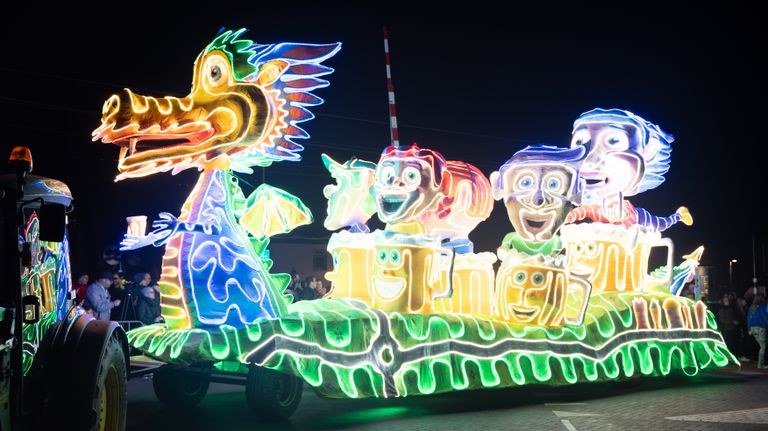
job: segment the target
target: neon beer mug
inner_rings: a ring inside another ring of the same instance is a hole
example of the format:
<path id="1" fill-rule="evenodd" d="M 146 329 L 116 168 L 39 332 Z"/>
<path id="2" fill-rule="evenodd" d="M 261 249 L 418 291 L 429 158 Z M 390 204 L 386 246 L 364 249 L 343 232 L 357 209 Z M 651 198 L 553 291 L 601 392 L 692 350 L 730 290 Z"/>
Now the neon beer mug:
<path id="1" fill-rule="evenodd" d="M 374 250 L 372 234 L 366 233 L 351 233 L 344 230 L 331 235 L 327 248 L 333 259 L 333 270 L 325 274 L 325 278 L 330 281 L 332 285 L 329 297 L 357 299 L 363 301 L 368 305 L 372 305 L 372 298 L 371 285 L 372 279 L 371 274 L 374 258 Z"/>
<path id="2" fill-rule="evenodd" d="M 564 260 L 562 257 L 535 256 L 522 260 L 511 259 L 503 262 L 497 273 L 494 308 L 494 318 L 512 323 L 536 326 L 559 326 L 566 324 L 581 325 L 592 288 L 586 280 L 570 274 L 563 264 Z"/>
<path id="3" fill-rule="evenodd" d="M 442 248 L 437 240 L 427 236 L 389 232 L 376 232 L 374 255 L 372 285 L 372 307 L 389 312 L 414 313 L 427 314 L 433 312 L 433 300 L 449 294 L 449 289 L 441 284 L 440 259 L 450 258 L 451 251 Z"/>
<path id="4" fill-rule="evenodd" d="M 129 236 L 142 237 L 146 236 L 146 232 L 147 218 L 146 216 L 141 215 L 139 216 L 132 216 L 126 217 L 127 227 L 127 235 Z"/>
<path id="5" fill-rule="evenodd" d="M 567 265 L 571 271 L 583 275 L 590 281 L 594 293 L 609 291 L 642 292 L 646 290 L 646 285 L 650 252 L 654 247 L 663 247 L 667 249 L 666 263 L 668 270 L 661 283 L 668 285 L 672 277 L 673 243 L 667 238 L 661 238 L 660 232 L 640 226 L 632 226 L 628 228 L 618 225 L 599 223 L 587 223 L 574 225 L 566 225 L 561 228 L 561 238 L 566 249 Z"/>

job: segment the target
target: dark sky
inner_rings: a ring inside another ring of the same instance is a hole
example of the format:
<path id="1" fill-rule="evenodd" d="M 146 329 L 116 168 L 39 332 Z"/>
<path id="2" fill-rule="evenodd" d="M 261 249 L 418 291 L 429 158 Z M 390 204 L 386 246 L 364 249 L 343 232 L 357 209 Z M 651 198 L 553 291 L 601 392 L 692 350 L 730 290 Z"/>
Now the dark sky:
<path id="1" fill-rule="evenodd" d="M 186 95 L 190 87 L 193 60 L 221 27 L 249 29 L 248 37 L 259 42 L 343 42 L 342 51 L 326 63 L 337 70 L 329 77 L 330 87 L 316 91 L 327 103 L 314 110 L 318 118 L 304 125 L 311 135 L 300 163 L 285 162 L 266 169 L 266 181 L 302 197 L 315 214 L 316 224 L 295 230 L 296 237 L 327 236 L 321 224 L 326 208 L 321 189 L 330 179 L 320 160 L 321 151 L 343 160 L 353 155 L 375 161 L 389 140 L 382 34 L 382 25 L 388 25 L 401 140 L 440 151 L 448 159 L 472 162 L 488 175 L 517 150 L 532 142 L 568 145 L 572 122 L 580 113 L 596 107 L 629 109 L 675 135 L 671 168 L 664 185 L 633 198 L 633 202 L 658 214 L 670 214 L 681 204 L 689 207 L 696 221 L 692 227 L 678 226 L 666 232 L 676 243 L 676 258 L 703 243 L 707 248 L 702 263 L 717 266 L 727 276 L 729 258 L 739 258 L 733 272 L 743 286 L 751 279 L 751 237 L 758 237 L 758 272 L 764 271 L 765 216 L 762 208 L 766 193 L 763 132 L 766 68 L 758 65 L 766 54 L 764 26 L 755 10 L 728 7 L 679 10 L 649 6 L 563 9 L 544 1 L 538 9 L 418 9 L 396 5 L 384 10 L 302 8 L 292 2 L 264 10 L 257 2 L 208 2 L 199 10 L 180 4 L 175 8 L 124 2 L 120 9 L 78 10 L 69 8 L 21 11 L 2 28 L 5 52 L 0 67 L 0 126 L 3 130 L 2 155 L 19 143 L 32 148 L 36 173 L 61 179 L 69 184 L 76 198 L 73 257 L 76 269 L 92 269 L 106 243 L 117 243 L 125 228 L 124 216 L 168 211 L 177 214 L 198 173 L 189 170 L 174 177 L 167 173 L 115 183 L 117 147 L 90 142 L 90 131 L 98 126 L 103 100 L 125 86 L 145 95 Z M 478 250 L 493 250 L 511 227 L 499 202 L 492 216 L 472 234 Z M 262 180 L 260 173 L 243 179 L 257 185 Z"/>

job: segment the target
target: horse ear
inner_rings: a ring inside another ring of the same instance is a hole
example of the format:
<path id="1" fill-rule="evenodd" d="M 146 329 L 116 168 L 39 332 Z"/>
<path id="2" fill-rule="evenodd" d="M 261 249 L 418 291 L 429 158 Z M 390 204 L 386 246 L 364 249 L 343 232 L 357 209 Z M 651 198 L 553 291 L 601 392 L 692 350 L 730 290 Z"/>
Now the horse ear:
<path id="1" fill-rule="evenodd" d="M 502 185 L 501 176 L 498 171 L 493 171 L 490 175 L 489 179 L 492 187 L 492 195 L 495 200 L 501 200 L 503 197 L 503 189 Z"/>
<path id="2" fill-rule="evenodd" d="M 290 66 L 287 62 L 279 60 L 271 60 L 260 66 L 257 82 L 260 86 L 265 87 L 272 85 L 285 71 Z"/>

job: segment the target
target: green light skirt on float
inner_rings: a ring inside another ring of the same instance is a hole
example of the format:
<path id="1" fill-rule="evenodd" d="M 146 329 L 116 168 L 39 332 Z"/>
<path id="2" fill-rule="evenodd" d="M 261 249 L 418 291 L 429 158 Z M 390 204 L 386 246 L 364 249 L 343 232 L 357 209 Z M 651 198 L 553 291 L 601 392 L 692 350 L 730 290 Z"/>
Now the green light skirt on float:
<path id="1" fill-rule="evenodd" d="M 128 334 L 131 345 L 148 355 L 173 364 L 212 363 L 231 361 L 257 365 L 296 375 L 304 380 L 320 394 L 332 398 L 386 397 L 420 395 L 460 390 L 496 388 L 534 384 L 558 385 L 624 379 L 636 376 L 662 376 L 677 371 L 688 375 L 738 362 L 729 351 L 716 327 L 714 315 L 700 303 L 663 293 L 649 294 L 607 292 L 591 296 L 583 325 L 554 327 L 523 326 L 469 315 L 384 313 L 353 300 L 323 300 L 299 302 L 290 306 L 288 315 L 275 319 L 264 319 L 253 325 L 239 329 L 223 326 L 209 329 L 171 330 L 160 324 L 135 329 Z"/>

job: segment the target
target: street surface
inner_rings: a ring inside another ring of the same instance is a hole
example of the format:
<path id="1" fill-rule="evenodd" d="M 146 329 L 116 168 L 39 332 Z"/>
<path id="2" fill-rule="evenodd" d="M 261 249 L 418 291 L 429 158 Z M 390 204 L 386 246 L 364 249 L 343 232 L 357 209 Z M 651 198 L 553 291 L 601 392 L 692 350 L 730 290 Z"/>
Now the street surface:
<path id="1" fill-rule="evenodd" d="M 168 409 L 155 398 L 150 378 L 139 378 L 128 382 L 128 412 L 127 429 L 147 431 L 236 430 L 458 430 L 653 430 L 768 430 L 768 372 L 756 370 L 753 362 L 744 365 L 741 370 L 736 367 L 721 369 L 691 378 L 645 379 L 629 383 L 609 383 L 560 387 L 527 386 L 522 388 L 464 392 L 399 399 L 330 400 L 319 398 L 306 386 L 300 407 L 287 423 L 265 423 L 253 415 L 246 405 L 242 387 L 212 383 L 207 396 L 196 409 L 181 412 Z"/>

